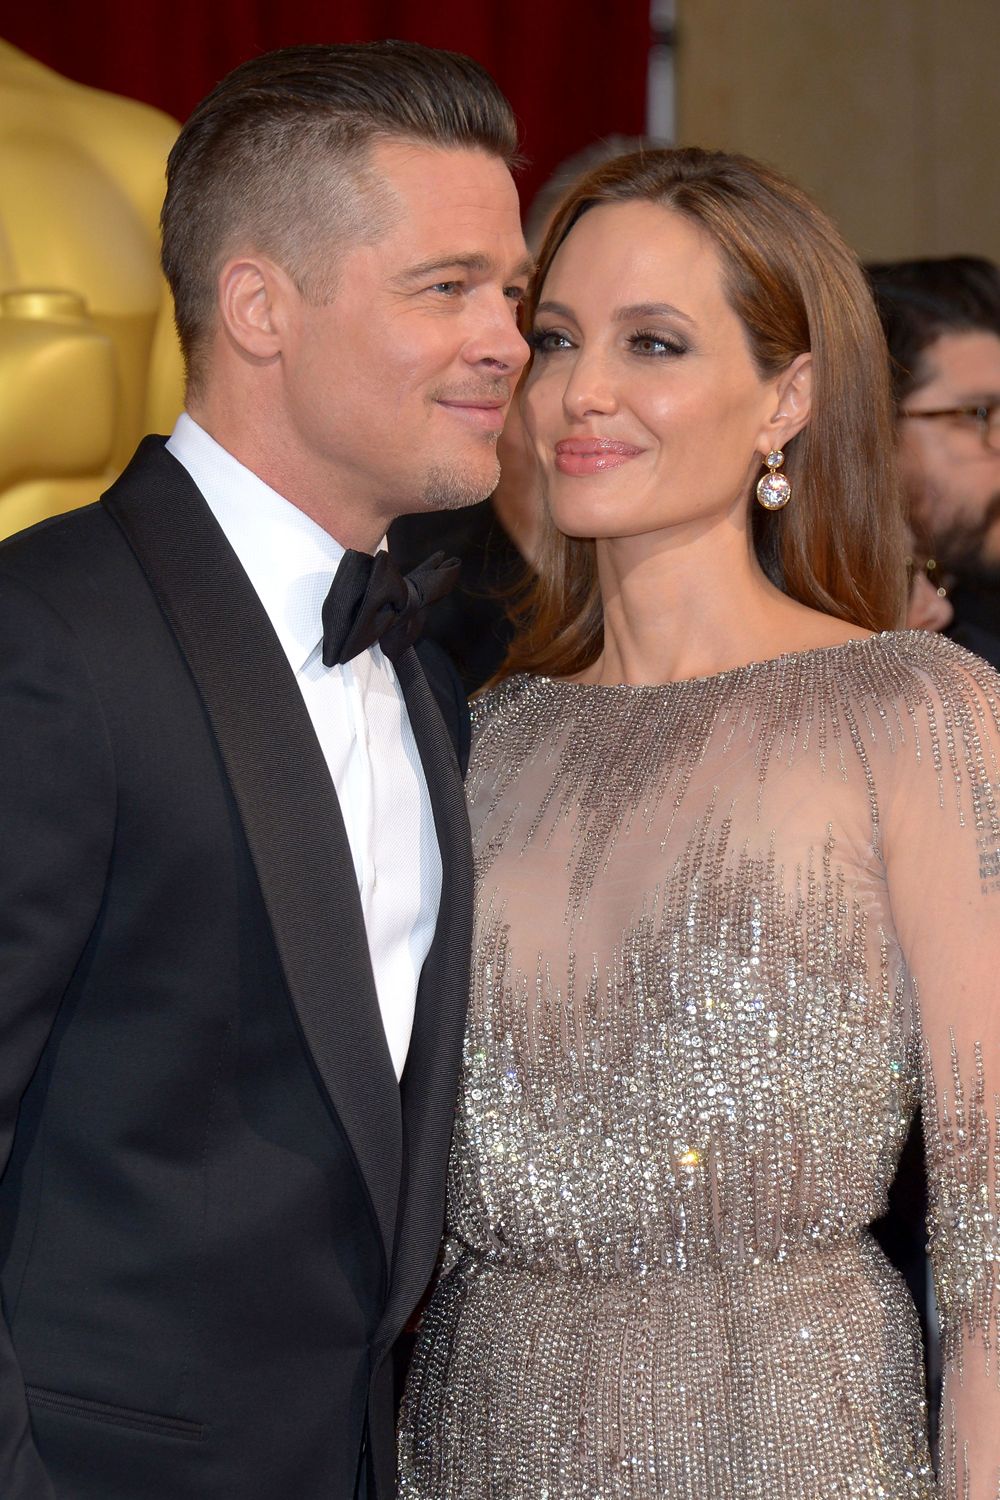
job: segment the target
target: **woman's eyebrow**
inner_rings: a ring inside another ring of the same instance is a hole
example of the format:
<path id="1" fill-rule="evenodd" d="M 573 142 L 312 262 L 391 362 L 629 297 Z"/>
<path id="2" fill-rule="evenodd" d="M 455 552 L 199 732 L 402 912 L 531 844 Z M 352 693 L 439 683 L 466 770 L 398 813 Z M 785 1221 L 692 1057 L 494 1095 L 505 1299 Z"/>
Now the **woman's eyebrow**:
<path id="1" fill-rule="evenodd" d="M 695 320 L 674 305 L 667 303 L 641 303 L 627 306 L 616 310 L 613 316 L 615 321 L 621 322 L 661 317 L 676 318 L 693 325 Z"/>

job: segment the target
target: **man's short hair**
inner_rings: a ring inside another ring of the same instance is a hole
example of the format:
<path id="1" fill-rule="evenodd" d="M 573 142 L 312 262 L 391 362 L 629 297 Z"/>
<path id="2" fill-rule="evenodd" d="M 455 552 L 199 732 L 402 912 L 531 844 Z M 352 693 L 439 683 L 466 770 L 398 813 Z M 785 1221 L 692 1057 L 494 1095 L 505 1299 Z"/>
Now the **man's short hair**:
<path id="1" fill-rule="evenodd" d="M 928 378 L 923 356 L 928 347 L 945 333 L 984 331 L 1000 335 L 1000 268 L 988 259 L 969 255 L 872 264 L 866 268 L 887 340 L 892 366 L 893 390 L 897 406 Z"/>
<path id="2" fill-rule="evenodd" d="M 516 162 L 517 126 L 510 106 L 487 71 L 467 56 L 406 42 L 388 41 L 358 44 L 298 46 L 268 53 L 236 67 L 199 105 L 183 127 L 168 159 L 166 196 L 161 216 L 163 268 L 173 294 L 177 327 L 191 383 L 197 383 L 201 353 L 215 317 L 217 277 L 228 256 L 243 250 L 264 254 L 281 266 L 310 301 L 328 301 L 336 285 L 335 249 L 338 242 L 376 239 L 386 226 L 388 204 L 367 164 L 372 145 L 379 140 L 403 139 L 446 148 L 480 149 L 512 165 Z"/>

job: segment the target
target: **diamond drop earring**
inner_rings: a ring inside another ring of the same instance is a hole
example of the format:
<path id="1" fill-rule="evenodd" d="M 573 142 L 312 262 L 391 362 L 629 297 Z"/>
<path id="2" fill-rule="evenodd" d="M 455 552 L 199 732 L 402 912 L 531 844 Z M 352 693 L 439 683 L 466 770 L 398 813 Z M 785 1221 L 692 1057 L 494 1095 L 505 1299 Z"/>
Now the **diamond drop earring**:
<path id="1" fill-rule="evenodd" d="M 762 507 L 770 511 L 780 510 L 789 502 L 792 492 L 791 484 L 786 476 L 777 472 L 784 462 L 784 455 L 781 449 L 770 451 L 765 459 L 769 472 L 759 480 L 756 489 L 757 498 Z"/>

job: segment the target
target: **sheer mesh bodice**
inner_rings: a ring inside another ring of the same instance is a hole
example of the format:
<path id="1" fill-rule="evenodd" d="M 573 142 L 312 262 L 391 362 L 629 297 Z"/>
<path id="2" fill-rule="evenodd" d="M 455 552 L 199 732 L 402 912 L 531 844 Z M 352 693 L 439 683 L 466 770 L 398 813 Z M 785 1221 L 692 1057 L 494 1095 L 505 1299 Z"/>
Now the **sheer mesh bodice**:
<path id="1" fill-rule="evenodd" d="M 447 1257 L 419 1338 L 401 1421 L 401 1494 L 411 1500 L 808 1500 L 838 1496 L 991 1500 L 1000 1492 L 1000 1251 L 997 1188 L 997 1096 L 1000 1089 L 1000 678 L 942 637 L 898 632 L 659 687 L 597 687 L 518 676 L 478 702 L 469 789 L 478 881 L 473 987 L 450 1173 Z M 922 1091 L 931 1183 L 932 1243 L 946 1355 L 941 1478 L 936 1484 L 926 1450 L 919 1335 L 908 1293 L 869 1236 Z"/>

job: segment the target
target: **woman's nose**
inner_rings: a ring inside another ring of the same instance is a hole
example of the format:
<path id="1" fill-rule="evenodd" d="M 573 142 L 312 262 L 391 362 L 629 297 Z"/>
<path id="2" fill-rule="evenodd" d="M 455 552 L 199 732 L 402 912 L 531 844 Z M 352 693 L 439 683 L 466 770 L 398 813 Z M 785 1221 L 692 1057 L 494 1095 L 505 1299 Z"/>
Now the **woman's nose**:
<path id="1" fill-rule="evenodd" d="M 572 369 L 569 373 L 563 399 L 564 408 L 575 420 L 583 420 L 591 414 L 608 414 L 617 408 L 617 397 L 606 363 L 596 354 L 587 355 L 582 353 L 574 360 Z"/>

